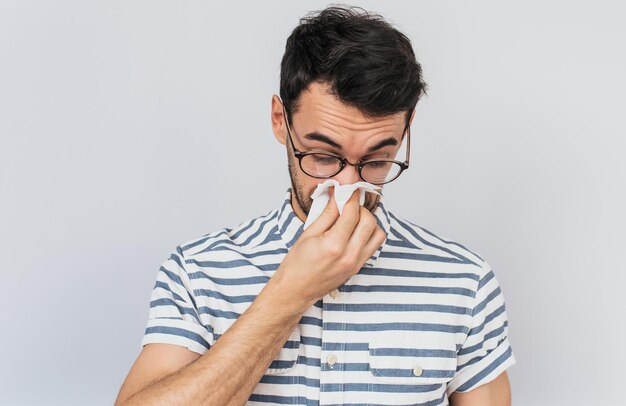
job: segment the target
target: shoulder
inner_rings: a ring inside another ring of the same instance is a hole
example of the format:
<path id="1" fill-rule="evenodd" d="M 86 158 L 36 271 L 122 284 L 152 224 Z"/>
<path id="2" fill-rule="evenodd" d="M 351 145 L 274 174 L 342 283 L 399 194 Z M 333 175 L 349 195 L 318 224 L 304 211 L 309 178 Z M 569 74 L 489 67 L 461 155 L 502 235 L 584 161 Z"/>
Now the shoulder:
<path id="1" fill-rule="evenodd" d="M 477 280 L 489 272 L 489 266 L 481 254 L 471 248 L 465 243 L 410 220 L 395 212 L 387 211 L 390 222 L 390 231 L 386 245 L 395 250 L 415 253 L 422 261 L 435 264 L 442 269 L 453 269 L 456 273 L 460 266 L 466 271 L 474 273 Z M 451 266 L 443 266 L 447 263 Z"/>
<path id="2" fill-rule="evenodd" d="M 253 218 L 248 219 L 234 226 L 221 228 L 215 231 L 188 240 L 183 242 L 176 247 L 176 250 L 180 256 L 186 260 L 192 260 L 197 257 L 212 251 L 218 251 L 228 249 L 239 251 L 244 251 L 254 246 L 261 244 L 270 235 L 274 233 L 276 229 L 275 221 L 278 210 L 275 209 Z"/>

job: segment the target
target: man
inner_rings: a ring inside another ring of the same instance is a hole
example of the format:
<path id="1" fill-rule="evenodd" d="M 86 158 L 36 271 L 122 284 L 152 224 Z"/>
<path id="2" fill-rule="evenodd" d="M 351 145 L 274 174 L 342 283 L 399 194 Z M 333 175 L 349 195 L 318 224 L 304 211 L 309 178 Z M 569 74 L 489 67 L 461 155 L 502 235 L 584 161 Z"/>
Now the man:
<path id="1" fill-rule="evenodd" d="M 335 179 L 341 186 L 361 181 L 382 185 L 396 179 L 409 164 L 410 127 L 415 106 L 426 87 L 409 40 L 380 17 L 355 8 L 331 7 L 301 20 L 289 38 L 281 65 L 280 95 L 272 98 L 271 122 L 276 139 L 286 147 L 291 184 L 277 209 L 232 228 L 226 228 L 178 246 L 160 269 L 152 295 L 150 314 L 140 353 L 120 390 L 117 405 L 263 404 L 490 405 L 510 405 L 510 388 L 505 370 L 516 362 L 509 343 L 504 300 L 494 274 L 485 260 L 459 244 L 448 241 L 388 211 L 379 195 L 367 193 L 362 207 L 355 192 L 340 213 L 332 197 L 319 218 L 302 230 L 312 204 L 311 194 L 324 179 Z M 403 142 L 407 142 L 406 160 L 393 162 Z"/>

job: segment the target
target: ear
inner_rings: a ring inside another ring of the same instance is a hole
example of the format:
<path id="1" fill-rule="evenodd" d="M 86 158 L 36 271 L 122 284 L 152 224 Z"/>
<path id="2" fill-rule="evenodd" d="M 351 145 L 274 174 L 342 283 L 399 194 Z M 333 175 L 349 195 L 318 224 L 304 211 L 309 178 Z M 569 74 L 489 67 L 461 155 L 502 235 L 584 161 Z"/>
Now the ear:
<path id="1" fill-rule="evenodd" d="M 275 137 L 279 143 L 285 145 L 286 141 L 286 126 L 284 117 L 283 112 L 283 105 L 279 97 L 275 94 L 273 94 L 271 102 L 271 123 L 273 132 Z"/>

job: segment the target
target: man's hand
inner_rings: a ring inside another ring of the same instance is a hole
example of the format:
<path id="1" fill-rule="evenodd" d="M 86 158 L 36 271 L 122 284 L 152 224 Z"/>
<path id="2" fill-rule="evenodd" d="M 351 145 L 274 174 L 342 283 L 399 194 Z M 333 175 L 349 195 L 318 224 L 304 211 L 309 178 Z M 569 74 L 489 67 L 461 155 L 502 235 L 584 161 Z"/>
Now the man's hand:
<path id="1" fill-rule="evenodd" d="M 282 287 L 294 301 L 301 302 L 306 310 L 321 297 L 344 283 L 357 272 L 367 260 L 383 243 L 386 237 L 385 232 L 377 225 L 375 217 L 369 210 L 359 205 L 358 198 L 359 191 L 355 190 L 340 215 L 334 197 L 334 188 L 332 188 L 330 201 L 321 215 L 304 231 L 280 265 L 270 282 Z"/>
<path id="2" fill-rule="evenodd" d="M 450 397 L 450 402 L 451 406 L 511 406 L 511 391 L 507 373 L 505 370 L 497 378 L 466 393 L 458 392 L 453 392 Z"/>

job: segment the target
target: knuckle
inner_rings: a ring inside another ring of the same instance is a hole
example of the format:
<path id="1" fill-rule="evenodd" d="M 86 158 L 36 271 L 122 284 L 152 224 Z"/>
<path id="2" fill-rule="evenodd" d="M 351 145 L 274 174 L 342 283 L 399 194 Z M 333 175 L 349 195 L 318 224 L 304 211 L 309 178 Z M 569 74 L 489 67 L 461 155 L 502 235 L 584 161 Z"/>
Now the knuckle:
<path id="1" fill-rule="evenodd" d="M 339 257 L 343 250 L 341 246 L 331 239 L 327 239 L 324 244 L 324 250 L 327 254 L 328 255 L 332 257 Z"/>
<path id="2" fill-rule="evenodd" d="M 360 206 L 360 215 L 363 217 L 374 218 L 373 214 L 370 211 L 370 210 L 362 206 Z"/>
<path id="3" fill-rule="evenodd" d="M 376 219 L 371 215 L 367 209 L 364 211 L 368 213 L 361 213 L 360 222 L 369 229 L 371 229 L 377 225 Z"/>
<path id="4" fill-rule="evenodd" d="M 375 232 L 377 233 L 377 237 L 379 240 L 381 245 L 387 238 L 385 231 L 383 230 L 379 227 L 378 226 Z"/>
<path id="5" fill-rule="evenodd" d="M 343 255 L 337 262 L 337 263 L 341 269 L 348 270 L 352 270 L 356 265 L 356 261 L 353 257 L 348 255 Z"/>

